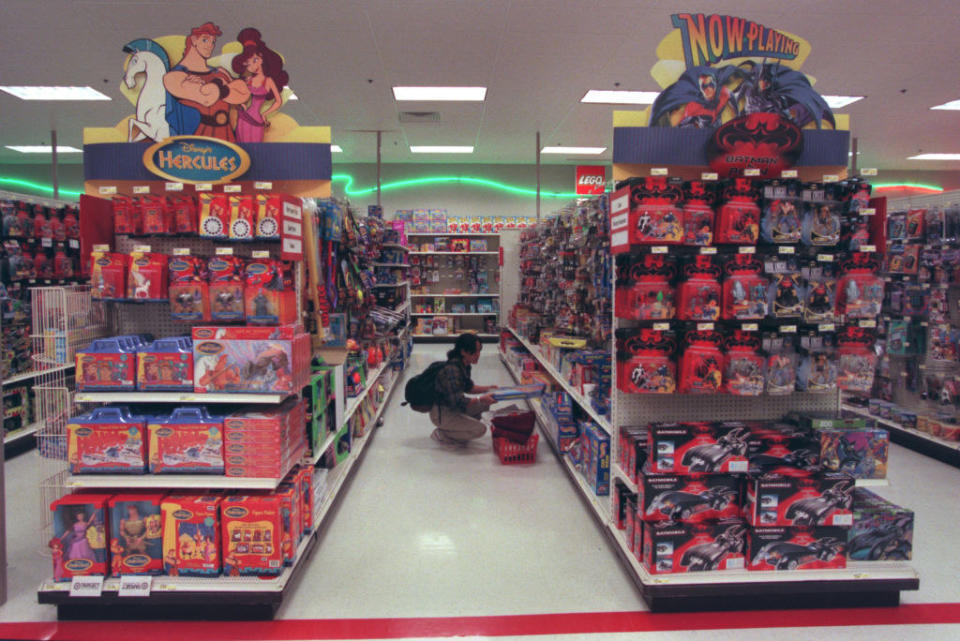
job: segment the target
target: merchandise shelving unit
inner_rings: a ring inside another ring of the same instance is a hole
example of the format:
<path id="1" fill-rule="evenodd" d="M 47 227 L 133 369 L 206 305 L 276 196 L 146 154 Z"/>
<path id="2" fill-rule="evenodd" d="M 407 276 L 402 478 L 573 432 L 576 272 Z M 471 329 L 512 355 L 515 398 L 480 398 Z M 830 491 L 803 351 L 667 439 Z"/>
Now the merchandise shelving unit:
<path id="1" fill-rule="evenodd" d="M 500 324 L 501 310 L 493 312 L 416 312 L 416 304 L 432 299 L 449 299 L 467 302 L 482 298 L 494 299 L 499 303 L 502 294 L 500 268 L 502 264 L 501 255 L 501 235 L 497 233 L 419 232 L 407 232 L 408 239 L 421 239 L 425 242 L 431 239 L 444 238 L 461 238 L 488 239 L 488 249 L 483 251 L 418 251 L 416 242 L 412 246 L 408 255 L 422 259 L 437 255 L 441 264 L 433 268 L 440 272 L 440 279 L 438 283 L 428 282 L 421 276 L 423 285 L 416 291 L 411 291 L 411 316 L 418 318 L 449 317 L 462 320 L 496 318 L 498 328 Z M 462 287 L 463 283 L 453 278 L 442 262 L 453 256 L 478 257 L 486 261 L 496 257 L 496 264 L 491 267 L 488 261 L 479 271 L 487 271 L 491 291 L 489 293 L 467 292 L 446 293 Z M 484 322 L 457 322 L 455 330 L 446 334 L 414 333 L 413 337 L 419 341 L 440 342 L 449 341 L 464 331 L 474 332 L 483 340 L 489 340 L 498 336 L 496 332 L 485 331 Z M 445 307 L 450 308 L 450 302 L 445 302 Z M 495 280 L 496 288 L 492 287 Z"/>
<path id="2" fill-rule="evenodd" d="M 889 431 L 890 439 L 894 442 L 956 467 L 960 467 L 960 443 L 949 441 L 914 428 L 907 427 L 895 421 L 873 415 L 866 409 L 844 402 L 840 408 L 846 413 L 869 418 Z"/>

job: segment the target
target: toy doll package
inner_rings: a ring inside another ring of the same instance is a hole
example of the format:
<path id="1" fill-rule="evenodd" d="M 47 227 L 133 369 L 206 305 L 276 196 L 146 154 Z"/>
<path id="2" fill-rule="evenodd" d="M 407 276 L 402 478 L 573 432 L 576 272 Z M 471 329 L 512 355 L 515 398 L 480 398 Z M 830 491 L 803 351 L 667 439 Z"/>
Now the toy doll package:
<path id="1" fill-rule="evenodd" d="M 281 499 L 275 495 L 229 496 L 222 501 L 221 517 L 223 566 L 224 573 L 230 576 L 253 575 L 279 575 L 284 565 L 284 556 L 281 546 L 283 527 L 281 515 Z"/>
<path id="2" fill-rule="evenodd" d="M 763 265 L 755 255 L 747 254 L 739 254 L 732 257 L 725 265 L 726 277 L 723 284 L 723 318 L 728 319 L 743 320 L 762 319 L 767 313 L 767 290 L 770 282 L 762 275 Z"/>
<path id="3" fill-rule="evenodd" d="M 715 216 L 713 206 L 716 200 L 716 183 L 700 181 L 689 181 L 684 186 L 684 204 L 682 214 L 684 233 L 683 244 L 695 246 L 708 246 L 713 244 Z"/>
<path id="4" fill-rule="evenodd" d="M 872 319 L 880 314 L 884 296 L 884 280 L 875 274 L 879 266 L 879 261 L 874 254 L 857 252 L 851 255 L 842 265 L 844 274 L 837 283 L 837 313 L 849 319 Z"/>
<path id="5" fill-rule="evenodd" d="M 787 180 L 774 180 L 765 185 L 764 190 L 765 203 L 762 224 L 763 239 L 771 243 L 798 243 L 801 239 L 801 217 L 800 186 L 797 181 Z"/>
<path id="6" fill-rule="evenodd" d="M 683 194 L 681 185 L 674 180 L 659 176 L 635 179 L 631 186 L 630 207 L 630 219 L 631 227 L 630 244 L 681 244 L 684 238 L 683 211 L 679 206 Z"/>
<path id="7" fill-rule="evenodd" d="M 723 355 L 720 349 L 722 338 L 718 332 L 710 330 L 688 332 L 685 338 L 686 346 L 681 355 L 679 366 L 679 393 L 712 394 L 720 392 L 723 379 L 722 369 Z"/>
<path id="8" fill-rule="evenodd" d="M 134 251 L 130 253 L 129 272 L 129 278 L 127 282 L 127 298 L 139 301 L 168 301 L 168 261 L 166 255 L 147 251 Z"/>
<path id="9" fill-rule="evenodd" d="M 164 494 L 145 493 L 115 495 L 109 500 L 110 516 L 110 576 L 136 574 L 161 574 L 163 570 L 162 555 L 162 533 L 161 502 Z"/>
<path id="10" fill-rule="evenodd" d="M 717 214 L 716 233 L 716 243 L 721 244 L 730 244 L 751 245 L 756 244 L 759 235 L 760 217 L 760 210 L 758 203 L 759 194 L 752 180 L 748 178 L 735 178 L 724 190 L 723 195 L 724 203 Z"/>
<path id="11" fill-rule="evenodd" d="M 53 513 L 53 537 L 48 544 L 51 550 L 53 565 L 53 576 L 55 581 L 70 581 L 74 576 L 97 575 L 106 576 L 108 571 L 106 545 L 109 495 L 101 494 L 69 494 L 51 503 L 50 508 Z"/>
<path id="12" fill-rule="evenodd" d="M 244 285 L 245 261 L 241 258 L 230 255 L 219 255 L 210 258 L 207 264 L 209 275 L 209 287 L 210 319 L 218 321 L 235 321 L 244 319 Z"/>
<path id="13" fill-rule="evenodd" d="M 843 206 L 835 198 L 839 185 L 823 185 L 814 183 L 806 185 L 803 191 L 804 213 L 802 229 L 802 240 L 804 244 L 814 246 L 836 246 L 840 242 L 841 224 L 840 212 Z"/>
<path id="14" fill-rule="evenodd" d="M 873 349 L 875 340 L 873 334 L 868 330 L 853 326 L 846 326 L 838 337 L 838 359 L 836 384 L 839 389 L 850 392 L 868 393 L 873 389 L 874 376 L 876 368 L 877 356 Z"/>
<path id="15" fill-rule="evenodd" d="M 724 342 L 726 349 L 723 379 L 725 392 L 736 395 L 755 396 L 762 393 L 764 386 L 764 359 L 759 352 L 761 343 L 760 336 L 754 332 L 747 332 L 736 330 Z"/>
<path id="16" fill-rule="evenodd" d="M 163 567 L 166 574 L 172 576 L 192 576 L 209 577 L 219 575 L 221 570 L 220 502 L 221 496 L 169 495 L 162 502 L 163 530 Z"/>
<path id="17" fill-rule="evenodd" d="M 168 265 L 169 275 L 169 298 L 172 317 L 179 320 L 189 321 L 210 320 L 210 304 L 207 271 L 207 259 L 189 255 L 176 255 L 170 257 Z"/>
<path id="18" fill-rule="evenodd" d="M 617 317 L 641 320 L 660 320 L 673 318 L 675 313 L 674 300 L 674 290 L 670 283 L 675 274 L 675 263 L 665 256 L 650 254 L 636 257 L 630 266 L 624 285 L 617 297 Z"/>
<path id="19" fill-rule="evenodd" d="M 714 321 L 720 318 L 722 291 L 719 279 L 721 271 L 712 256 L 706 255 L 698 255 L 690 262 L 684 265 L 683 270 L 684 278 L 678 289 L 677 317 L 682 320 L 709 321 Z"/>
<path id="20" fill-rule="evenodd" d="M 290 263 L 267 258 L 250 260 L 246 266 L 244 297 L 244 306 L 247 323 L 266 325 L 281 325 L 294 322 L 297 316 L 296 303 L 296 293 L 293 289 L 293 276 Z"/>
<path id="21" fill-rule="evenodd" d="M 655 393 L 670 394 L 676 390 L 676 366 L 671 356 L 676 346 L 672 334 L 655 330 L 643 329 L 631 333 L 623 338 L 621 346 L 618 350 L 618 358 L 622 361 L 618 363 L 617 382 L 618 389 L 627 393 Z"/>
<path id="22" fill-rule="evenodd" d="M 229 196 L 225 194 L 204 193 L 199 194 L 199 233 L 201 237 L 220 239 L 227 239 L 229 235 L 230 220 L 231 214 Z"/>

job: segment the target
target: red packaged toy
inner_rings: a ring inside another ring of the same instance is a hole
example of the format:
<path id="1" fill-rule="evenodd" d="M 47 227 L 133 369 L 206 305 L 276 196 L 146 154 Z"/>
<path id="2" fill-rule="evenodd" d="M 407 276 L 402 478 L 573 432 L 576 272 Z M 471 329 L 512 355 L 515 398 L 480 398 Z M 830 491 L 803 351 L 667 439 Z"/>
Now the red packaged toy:
<path id="1" fill-rule="evenodd" d="M 231 195 L 229 199 L 230 209 L 230 220 L 228 233 L 230 240 L 253 240 L 254 236 L 255 226 L 254 219 L 255 215 L 254 196 L 249 194 L 244 194 L 240 195 Z"/>
<path id="2" fill-rule="evenodd" d="M 109 494 L 69 494 L 51 503 L 50 508 L 53 513 L 53 537 L 48 544 L 51 550 L 53 565 L 53 577 L 55 581 L 69 581 L 76 576 L 106 576 L 108 571 L 106 541 Z"/>
<path id="3" fill-rule="evenodd" d="M 682 198 L 682 189 L 680 184 L 665 177 L 653 176 L 632 180 L 630 200 L 630 244 L 679 244 L 684 240 L 683 210 L 678 206 Z"/>
<path id="4" fill-rule="evenodd" d="M 690 262 L 684 265 L 683 272 L 685 279 L 678 288 L 677 318 L 684 320 L 707 321 L 715 321 L 720 317 L 722 289 L 718 279 L 721 272 L 720 268 L 712 257 L 708 255 L 698 255 Z"/>
<path id="5" fill-rule="evenodd" d="M 204 192 L 199 195 L 199 236 L 217 239 L 227 239 L 230 222 L 230 208 L 229 197 L 225 194 L 216 194 Z"/>
<path id="6" fill-rule="evenodd" d="M 110 576 L 135 575 L 157 575 L 163 572 L 161 502 L 165 495 L 157 493 L 141 493 L 115 495 L 109 500 L 110 550 Z"/>
<path id="7" fill-rule="evenodd" d="M 651 574 L 679 573 L 731 569 L 743 569 L 745 540 L 747 528 L 740 520 L 727 520 L 718 522 L 684 523 L 661 522 L 657 523 L 645 523 L 643 527 L 643 564 Z"/>
<path id="8" fill-rule="evenodd" d="M 255 237 L 263 239 L 279 239 L 281 235 L 280 224 L 282 200 L 278 194 L 265 194 L 261 193 L 256 195 L 256 218 Z"/>
<path id="9" fill-rule="evenodd" d="M 113 197 L 112 201 L 114 222 L 114 230 L 116 234 L 129 235 L 137 235 L 142 234 L 142 221 L 140 208 L 131 196 L 124 195 L 118 195 Z"/>
<path id="10" fill-rule="evenodd" d="M 281 546 L 284 556 L 284 564 L 292 567 L 294 560 L 302 529 L 299 492 L 297 487 L 290 483 L 284 482 L 277 488 L 276 495 L 281 499 L 281 518 L 283 529 L 281 537 Z"/>
<path id="11" fill-rule="evenodd" d="M 173 215 L 175 231 L 180 234 L 197 234 L 198 230 L 198 218 L 196 201 L 193 196 L 187 195 L 173 195 L 168 197 L 169 207 Z"/>
<path id="12" fill-rule="evenodd" d="M 309 375 L 311 354 L 310 337 L 298 323 L 273 327 L 194 327 L 192 331 L 194 354 L 194 384 L 196 392 L 227 392 L 292 393 L 304 386 Z"/>
<path id="13" fill-rule="evenodd" d="M 873 388 L 874 377 L 876 369 L 877 355 L 874 349 L 875 337 L 870 330 L 849 325 L 844 327 L 837 337 L 838 370 L 836 382 L 838 388 L 845 391 L 869 394 Z"/>
<path id="14" fill-rule="evenodd" d="M 281 478 L 298 462 L 306 447 L 306 415 L 303 401 L 288 400 L 279 407 L 272 407 L 261 410 L 249 409 L 235 413 L 224 420 L 225 455 L 227 476 L 241 476 Z"/>
<path id="15" fill-rule="evenodd" d="M 154 417 L 148 421 L 147 427 L 149 435 L 149 469 L 151 473 L 224 474 L 223 423 L 221 418 L 210 416 L 205 407 L 178 407 L 167 417 Z"/>
<path id="16" fill-rule="evenodd" d="M 302 533 L 301 538 L 312 532 L 313 526 L 312 520 L 313 512 L 312 467 L 298 467 L 295 471 L 297 482 L 300 490 Z"/>
<path id="17" fill-rule="evenodd" d="M 647 393 L 670 394 L 676 390 L 676 366 L 671 356 L 676 346 L 672 334 L 648 329 L 640 329 L 631 333 L 623 339 L 622 344 L 618 349 L 617 387 L 625 393 Z"/>
<path id="18" fill-rule="evenodd" d="M 723 192 L 724 203 L 719 210 L 717 217 L 716 230 L 716 244 L 729 244 L 752 245 L 756 244 L 759 234 L 760 212 L 758 191 L 752 180 L 748 178 L 735 178 L 726 187 Z"/>
<path id="19" fill-rule="evenodd" d="M 725 341 L 726 352 L 723 378 L 724 382 L 723 391 L 732 395 L 758 396 L 763 392 L 765 379 L 764 374 L 764 357 L 760 354 L 761 338 L 758 333 L 736 330 Z"/>
<path id="20" fill-rule="evenodd" d="M 166 197 L 158 195 L 145 195 L 139 197 L 138 202 L 140 208 L 143 228 L 143 233 L 157 235 L 170 235 L 174 233 L 174 217 Z"/>
<path id="21" fill-rule="evenodd" d="M 161 503 L 163 519 L 163 566 L 166 574 L 172 576 L 199 576 L 204 577 L 219 576 L 221 569 L 221 551 L 220 510 L 221 496 L 169 495 Z"/>
<path id="22" fill-rule="evenodd" d="M 73 239 L 79 239 L 80 235 L 78 217 L 78 211 L 73 207 L 66 207 L 63 218 L 63 224 L 66 238 Z"/>
<path id="23" fill-rule="evenodd" d="M 146 468 L 145 422 L 142 417 L 131 415 L 127 407 L 119 406 L 98 407 L 88 414 L 71 418 L 67 426 L 67 437 L 68 459 L 71 474 L 107 473 L 143 474 Z"/>
<path id="24" fill-rule="evenodd" d="M 884 280 L 875 274 L 879 267 L 879 260 L 875 254 L 856 252 L 843 262 L 842 267 L 844 274 L 837 283 L 837 313 L 848 319 L 874 319 L 880 314 L 884 295 Z"/>
<path id="25" fill-rule="evenodd" d="M 647 522 L 662 521 L 693 522 L 740 517 L 740 478 L 726 474 L 695 474 L 686 476 L 657 474 L 645 472 L 638 484 L 637 510 Z"/>
<path id="26" fill-rule="evenodd" d="M 33 206 L 33 237 L 38 239 L 47 238 L 52 238 L 52 232 L 48 215 L 47 208 L 38 204 Z"/>
<path id="27" fill-rule="evenodd" d="M 744 516 L 749 523 L 756 526 L 787 525 L 803 526 L 828 525 L 849 527 L 854 523 L 851 508 L 853 499 L 854 479 L 846 474 L 821 474 L 805 473 L 797 470 L 788 475 L 770 473 L 751 478 L 747 482 L 744 509 Z"/>
<path id="28" fill-rule="evenodd" d="M 230 255 L 220 255 L 210 258 L 207 265 L 209 276 L 209 296 L 211 308 L 210 316 L 213 321 L 236 321 L 244 319 L 244 295 L 245 261 L 241 258 Z"/>
<path id="29" fill-rule="evenodd" d="M 691 181 L 685 184 L 684 189 L 683 223 L 684 227 L 684 234 L 683 245 L 706 246 L 713 244 L 714 234 L 715 213 L 713 208 L 716 198 L 715 182 Z"/>
<path id="30" fill-rule="evenodd" d="M 248 323 L 264 325 L 282 325 L 297 321 L 296 294 L 293 290 L 293 280 L 290 263 L 267 258 L 250 260 L 246 266 L 244 297 L 245 316 Z"/>
<path id="31" fill-rule="evenodd" d="M 221 508 L 222 549 L 224 574 L 231 576 L 254 575 L 278 575 L 283 570 L 284 558 L 280 543 L 283 531 L 281 515 L 281 499 L 272 493 L 263 495 L 231 496 L 224 499 Z"/>
<path id="32" fill-rule="evenodd" d="M 129 278 L 127 284 L 127 298 L 139 301 L 168 301 L 168 257 L 164 254 L 148 252 L 132 251 L 130 255 Z"/>
<path id="33" fill-rule="evenodd" d="M 710 330 L 698 331 L 694 330 L 687 333 L 685 339 L 686 347 L 682 352 L 679 365 L 679 393 L 708 394 L 718 393 L 721 389 L 723 377 L 722 372 L 723 355 L 721 351 L 722 337 L 718 332 Z"/>
<path id="34" fill-rule="evenodd" d="M 744 473 L 748 471 L 748 446 L 749 430 L 745 424 L 736 422 L 718 423 L 652 423 L 648 429 L 648 445 L 650 470 L 656 473 L 685 475 L 696 473 Z"/>
<path id="35" fill-rule="evenodd" d="M 119 300 L 125 297 L 127 289 L 127 275 L 130 257 L 125 254 L 110 252 L 108 245 L 96 246 L 91 253 L 91 298 L 105 300 Z"/>
<path id="36" fill-rule="evenodd" d="M 841 569 L 846 567 L 846 554 L 847 528 L 831 526 L 805 527 L 786 526 L 757 526 L 750 528 L 747 544 L 748 570 L 792 570 Z"/>
<path id="37" fill-rule="evenodd" d="M 62 245 L 58 245 L 55 252 L 53 261 L 54 269 L 54 278 L 61 279 L 72 278 L 75 272 L 72 259 L 66 254 L 65 249 Z"/>
<path id="38" fill-rule="evenodd" d="M 769 285 L 768 279 L 762 276 L 763 264 L 754 254 L 739 254 L 732 257 L 724 266 L 726 277 L 723 284 L 723 318 L 730 320 L 758 320 L 766 316 L 768 307 L 767 292 Z"/>
<path id="39" fill-rule="evenodd" d="M 207 277 L 207 259 L 189 255 L 176 255 L 170 257 L 168 265 L 169 277 L 169 295 L 172 317 L 178 320 L 191 321 L 210 320 L 210 301 Z"/>
<path id="40" fill-rule="evenodd" d="M 639 320 L 661 320 L 673 318 L 675 313 L 674 300 L 674 290 L 670 283 L 675 276 L 676 268 L 675 262 L 662 255 L 649 254 L 634 257 L 624 286 L 617 294 L 617 317 Z"/>

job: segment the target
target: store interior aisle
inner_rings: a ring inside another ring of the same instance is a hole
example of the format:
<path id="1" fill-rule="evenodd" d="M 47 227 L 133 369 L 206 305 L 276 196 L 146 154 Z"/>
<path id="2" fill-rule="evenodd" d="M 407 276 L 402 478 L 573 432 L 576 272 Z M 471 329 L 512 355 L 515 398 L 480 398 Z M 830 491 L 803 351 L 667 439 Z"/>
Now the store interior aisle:
<path id="1" fill-rule="evenodd" d="M 281 618 L 455 616 L 637 610 L 644 604 L 542 438 L 535 466 L 502 466 L 493 454 L 489 435 L 460 450 L 445 450 L 429 437 L 433 428 L 428 416 L 402 406 L 402 380 L 349 490 L 291 596 L 277 615 Z M 471 376 L 477 384 L 513 385 L 494 344 L 486 344 Z M 414 376 L 435 360 L 443 359 L 450 345 L 416 345 L 406 376 Z"/>

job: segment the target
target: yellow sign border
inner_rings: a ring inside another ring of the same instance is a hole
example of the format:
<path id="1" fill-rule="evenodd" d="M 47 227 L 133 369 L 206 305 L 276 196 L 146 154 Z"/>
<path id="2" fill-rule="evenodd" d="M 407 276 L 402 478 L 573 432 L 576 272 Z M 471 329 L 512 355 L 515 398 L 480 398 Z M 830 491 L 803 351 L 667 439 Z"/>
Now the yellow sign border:
<path id="1" fill-rule="evenodd" d="M 218 184 L 230 182 L 248 171 L 251 163 L 249 155 L 243 148 L 236 144 L 222 139 L 205 136 L 186 135 L 170 137 L 149 146 L 143 153 L 142 162 L 148 171 L 169 181 L 190 184 L 201 184 L 205 183 Z M 216 180 L 191 180 L 169 174 L 156 166 L 153 160 L 153 153 L 171 143 L 181 140 L 200 141 L 225 146 L 237 153 L 241 160 L 240 167 L 236 170 Z"/>

